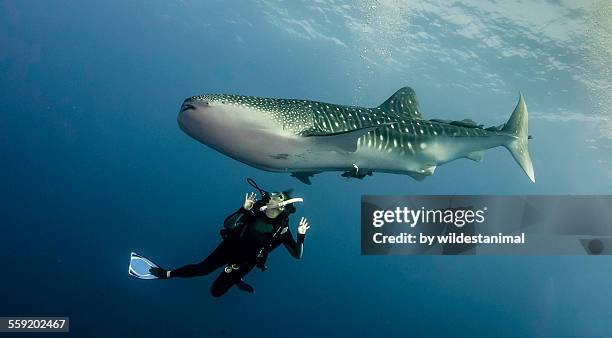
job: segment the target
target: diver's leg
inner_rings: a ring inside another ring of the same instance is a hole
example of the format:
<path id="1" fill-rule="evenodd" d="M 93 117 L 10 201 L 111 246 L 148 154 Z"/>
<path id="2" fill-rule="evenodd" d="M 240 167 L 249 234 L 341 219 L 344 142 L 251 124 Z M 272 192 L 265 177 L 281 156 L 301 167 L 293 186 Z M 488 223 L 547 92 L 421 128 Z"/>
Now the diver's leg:
<path id="1" fill-rule="evenodd" d="M 249 263 L 245 264 L 241 264 L 239 269 L 232 271 L 228 273 L 224 271 L 216 278 L 211 287 L 211 294 L 215 297 L 219 297 L 223 295 L 233 286 L 239 281 L 255 267 L 255 263 Z"/>
<path id="2" fill-rule="evenodd" d="M 218 246 L 208 257 L 198 264 L 190 264 L 171 271 L 170 276 L 173 277 L 191 277 L 207 275 L 222 266 L 228 263 L 230 250 L 228 243 L 226 241 L 222 241 Z"/>

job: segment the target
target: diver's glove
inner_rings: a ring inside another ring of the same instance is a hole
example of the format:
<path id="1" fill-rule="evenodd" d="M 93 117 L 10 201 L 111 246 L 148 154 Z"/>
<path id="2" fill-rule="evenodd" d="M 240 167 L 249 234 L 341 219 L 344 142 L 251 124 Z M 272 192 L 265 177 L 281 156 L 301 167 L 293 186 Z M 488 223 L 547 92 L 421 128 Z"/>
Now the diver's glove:
<path id="1" fill-rule="evenodd" d="M 150 274 L 160 279 L 166 279 L 170 278 L 170 271 L 168 271 L 158 267 L 151 267 L 149 270 Z"/>
<path id="2" fill-rule="evenodd" d="M 256 194 L 253 192 L 250 193 L 245 195 L 245 200 L 243 206 L 244 209 L 247 210 L 251 210 L 255 202 L 256 198 Z"/>
<path id="3" fill-rule="evenodd" d="M 298 235 L 305 235 L 307 231 L 310 227 L 306 218 L 304 217 L 302 217 L 297 228 L 297 231 Z"/>

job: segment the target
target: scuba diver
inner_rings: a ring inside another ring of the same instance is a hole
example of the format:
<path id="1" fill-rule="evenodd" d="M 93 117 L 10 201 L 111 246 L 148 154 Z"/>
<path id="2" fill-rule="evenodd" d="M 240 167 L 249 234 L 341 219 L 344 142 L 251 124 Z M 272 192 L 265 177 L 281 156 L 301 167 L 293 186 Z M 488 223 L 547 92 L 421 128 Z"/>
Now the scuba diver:
<path id="1" fill-rule="evenodd" d="M 246 194 L 243 206 L 226 218 L 220 233 L 223 239 L 214 251 L 200 263 L 186 265 L 174 270 L 166 270 L 144 257 L 132 252 L 130 261 L 129 274 L 142 279 L 166 279 L 180 277 L 184 278 L 207 275 L 225 265 L 224 269 L 214 281 L 210 290 L 213 296 L 220 297 L 235 285 L 240 289 L 250 293 L 254 292 L 253 287 L 244 282 L 243 278 L 256 266 L 263 271 L 267 270 L 266 263 L 269 253 L 282 244 L 294 258 L 298 259 L 302 257 L 305 236 L 307 231 L 310 227 L 306 218 L 302 217 L 297 227 L 297 242 L 293 237 L 289 228 L 289 215 L 297 211 L 292 203 L 303 202 L 303 198 L 290 198 L 288 191 L 270 193 L 258 187 L 250 177 L 247 182 L 260 192 L 261 200 L 256 200 L 256 193 Z"/>

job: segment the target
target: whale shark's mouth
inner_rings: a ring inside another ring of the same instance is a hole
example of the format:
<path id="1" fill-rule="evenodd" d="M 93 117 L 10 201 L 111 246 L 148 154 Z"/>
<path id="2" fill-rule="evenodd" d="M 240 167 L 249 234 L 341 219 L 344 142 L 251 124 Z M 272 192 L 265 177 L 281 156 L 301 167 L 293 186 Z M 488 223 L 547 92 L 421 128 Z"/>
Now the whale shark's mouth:
<path id="1" fill-rule="evenodd" d="M 189 131 L 193 126 L 201 123 L 202 121 L 204 110 L 210 107 L 208 101 L 202 100 L 195 100 L 192 98 L 186 98 L 182 104 L 179 111 L 177 120 L 182 130 L 191 135 Z"/>
<path id="2" fill-rule="evenodd" d="M 190 103 L 183 103 L 180 109 L 180 113 L 181 113 L 188 110 L 195 110 L 196 108 L 196 106 Z"/>
<path id="3" fill-rule="evenodd" d="M 180 128 L 186 133 L 191 136 L 189 125 L 193 123 L 195 115 L 197 114 L 198 107 L 195 105 L 191 99 L 186 99 L 181 106 L 178 115 L 177 120 Z"/>

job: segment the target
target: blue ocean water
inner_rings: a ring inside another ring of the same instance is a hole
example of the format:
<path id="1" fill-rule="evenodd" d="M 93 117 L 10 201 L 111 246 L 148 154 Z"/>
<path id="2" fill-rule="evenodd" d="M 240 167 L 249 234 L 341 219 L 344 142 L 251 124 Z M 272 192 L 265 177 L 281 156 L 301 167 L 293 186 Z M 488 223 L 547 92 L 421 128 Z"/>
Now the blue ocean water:
<path id="1" fill-rule="evenodd" d="M 609 257 L 462 257 L 360 256 L 359 203 L 361 194 L 611 194 L 612 186 L 610 103 L 610 3 L 581 4 L 566 2 L 497 3 L 485 1 L 462 3 L 395 1 L 330 1 L 300 2 L 264 1 L 0 1 L 0 114 L 1 259 L 0 316 L 70 316 L 73 337 L 305 337 L 322 336 L 367 337 L 576 337 L 612 335 Z M 490 126 L 506 122 L 521 90 L 530 109 L 530 144 L 537 180 L 532 185 L 504 148 L 488 151 L 484 163 L 461 160 L 441 166 L 434 175 L 421 183 L 400 175 L 376 174 L 361 181 L 347 180 L 332 172 L 318 175 L 309 187 L 286 175 L 265 172 L 243 165 L 192 140 L 177 127 L 176 118 L 182 99 L 207 91 L 271 97 L 301 98 L 345 104 L 375 106 L 405 84 L 417 90 L 423 115 L 432 118 L 472 119 Z M 218 244 L 220 223 L 239 206 L 249 188 L 246 176 L 271 190 L 291 188 L 306 200 L 294 217 L 307 216 L 311 222 L 302 261 L 295 261 L 280 248 L 272 254 L 267 272 L 254 271 L 247 278 L 257 291 L 251 296 L 234 289 L 218 300 L 208 294 L 214 275 L 200 278 L 150 282 L 133 279 L 126 273 L 130 251 L 137 251 L 169 269 L 201 260 Z"/>

